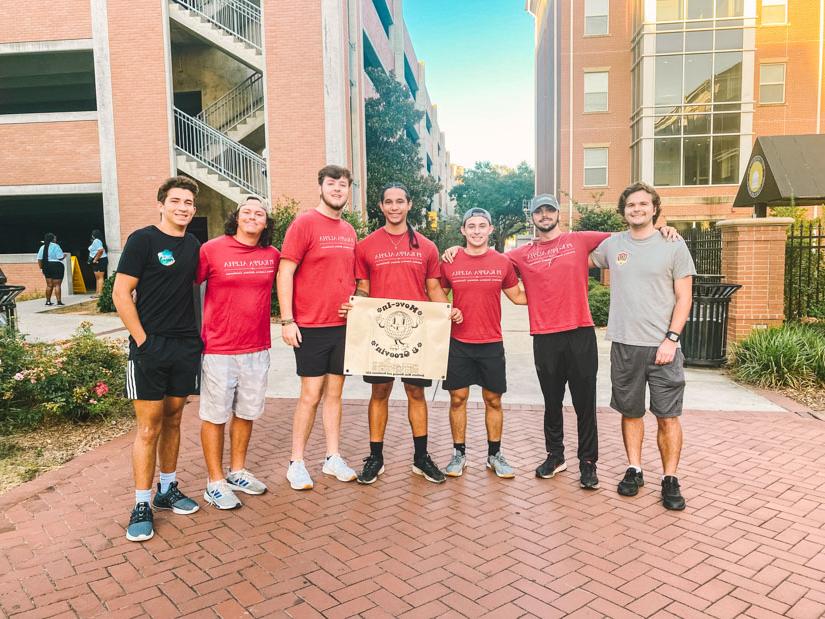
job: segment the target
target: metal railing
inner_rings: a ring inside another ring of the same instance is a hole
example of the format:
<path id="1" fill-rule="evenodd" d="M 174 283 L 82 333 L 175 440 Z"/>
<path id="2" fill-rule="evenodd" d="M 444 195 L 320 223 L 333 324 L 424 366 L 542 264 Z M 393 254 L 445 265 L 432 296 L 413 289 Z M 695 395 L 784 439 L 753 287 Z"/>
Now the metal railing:
<path id="1" fill-rule="evenodd" d="M 253 194 L 263 197 L 267 197 L 266 163 L 264 159 L 251 150 L 229 138 L 200 120 L 187 114 L 175 107 L 174 111 L 175 127 L 175 141 L 178 149 L 183 153 L 193 158 L 206 167 L 215 171 L 228 180 Z"/>
<path id="2" fill-rule="evenodd" d="M 796 320 L 805 317 L 825 318 L 825 225 L 817 221 L 795 222 L 788 231 L 785 252 L 785 315 L 787 320 Z"/>
<path id="3" fill-rule="evenodd" d="M 721 236 L 721 229 L 714 226 L 708 229 L 696 228 L 690 228 L 682 233 L 686 244 L 693 258 L 697 273 L 704 275 L 721 275 L 721 251 L 722 247 Z"/>
<path id="4" fill-rule="evenodd" d="M 254 73 L 240 84 L 201 111 L 196 117 L 217 130 L 225 133 L 256 112 L 264 107 L 263 79 L 261 74 Z"/>
<path id="5" fill-rule="evenodd" d="M 178 4 L 198 14 L 214 25 L 255 48 L 262 52 L 261 7 L 248 0 L 173 0 Z"/>

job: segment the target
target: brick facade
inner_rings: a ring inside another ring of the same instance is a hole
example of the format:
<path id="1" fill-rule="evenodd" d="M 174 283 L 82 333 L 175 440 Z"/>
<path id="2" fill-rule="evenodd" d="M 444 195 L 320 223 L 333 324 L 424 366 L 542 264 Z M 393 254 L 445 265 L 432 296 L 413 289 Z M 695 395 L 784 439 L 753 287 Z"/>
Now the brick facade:
<path id="1" fill-rule="evenodd" d="M 8 284 L 13 285 L 23 285 L 26 289 L 23 294 L 38 292 L 45 292 L 45 280 L 43 275 L 36 262 L 24 263 L 2 264 L 2 269 L 6 276 Z"/>
<path id="2" fill-rule="evenodd" d="M 754 328 L 765 328 L 781 325 L 784 320 L 784 295 L 785 249 L 787 228 L 794 221 L 789 218 L 762 218 L 756 219 L 725 220 L 717 223 L 722 235 L 722 254 L 721 258 L 723 281 L 743 286 L 733 295 L 730 307 L 728 330 L 728 342 L 735 342 L 747 337 Z"/>
<path id="3" fill-rule="evenodd" d="M 33 0 L 28 2 L 3 2 L 2 7 L 2 19 L 0 19 L 0 43 L 6 43 L 84 39 L 92 38 L 91 16 L 89 0 Z"/>

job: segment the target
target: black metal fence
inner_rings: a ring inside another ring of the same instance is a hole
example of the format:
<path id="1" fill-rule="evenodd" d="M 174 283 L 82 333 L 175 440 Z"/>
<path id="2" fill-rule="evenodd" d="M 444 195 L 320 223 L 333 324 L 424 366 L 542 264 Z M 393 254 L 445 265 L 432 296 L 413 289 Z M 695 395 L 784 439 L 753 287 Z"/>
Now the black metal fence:
<path id="1" fill-rule="evenodd" d="M 808 316 L 825 318 L 825 227 L 821 221 L 796 222 L 789 228 L 786 246 L 785 281 L 785 315 L 787 320 L 794 320 Z"/>
<path id="2" fill-rule="evenodd" d="M 687 229 L 682 235 L 693 258 L 697 273 L 703 275 L 721 275 L 721 252 L 722 246 L 720 229 L 715 227 L 705 229 L 696 227 Z"/>

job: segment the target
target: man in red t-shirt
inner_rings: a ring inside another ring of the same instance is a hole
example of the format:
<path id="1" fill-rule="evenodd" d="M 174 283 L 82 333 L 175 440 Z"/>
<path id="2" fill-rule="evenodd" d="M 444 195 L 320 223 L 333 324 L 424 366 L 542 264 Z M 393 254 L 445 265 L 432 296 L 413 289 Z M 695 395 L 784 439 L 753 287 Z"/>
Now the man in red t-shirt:
<path id="1" fill-rule="evenodd" d="M 289 227 L 284 240 L 277 280 L 277 291 L 280 308 L 283 341 L 294 349 L 297 372 L 301 379 L 301 391 L 294 415 L 291 456 L 287 476 L 292 488 L 298 490 L 312 489 L 313 482 L 304 462 L 304 452 L 322 395 L 324 399 L 322 411 L 326 442 L 326 457 L 321 472 L 345 482 L 355 480 L 356 474 L 340 455 L 339 446 L 344 378 L 345 317 L 339 316 L 339 309 L 355 291 L 355 249 L 357 238 L 355 229 L 340 216 L 349 199 L 352 177 L 349 169 L 329 164 L 319 171 L 320 203 L 316 208 L 299 215 Z"/>
<path id="2" fill-rule="evenodd" d="M 412 207 L 409 191 L 400 182 L 383 187 L 380 198 L 380 207 L 386 223 L 358 244 L 356 251 L 357 296 L 447 303 L 448 299 L 440 285 L 439 257 L 437 247 L 407 224 L 407 215 Z M 427 379 L 402 378 L 408 402 L 408 415 L 412 431 L 415 451 L 412 471 L 435 483 L 444 483 L 444 473 L 434 464 L 427 451 L 427 431 L 428 413 L 424 389 L 433 383 Z M 369 405 L 370 453 L 358 478 L 359 483 L 372 484 L 384 470 L 383 455 L 383 440 L 388 417 L 388 404 L 394 381 L 393 377 L 365 376 L 363 380 L 373 386 Z M 461 322 L 461 312 L 453 307 L 452 317 L 454 322 Z"/>
<path id="3" fill-rule="evenodd" d="M 200 396 L 201 439 L 208 475 L 204 499 L 219 509 L 232 509 L 242 506 L 235 492 L 257 495 L 266 492 L 266 486 L 244 467 L 254 421 L 263 414 L 271 347 L 269 310 L 272 287 L 279 260 L 279 251 L 271 245 L 274 223 L 269 206 L 257 197 L 247 197 L 227 219 L 224 234 L 201 246 L 195 281 L 207 283 L 204 304 L 202 335 L 204 345 Z M 230 468 L 227 476 L 223 470 L 224 427 L 230 420 Z"/>
<path id="4" fill-rule="evenodd" d="M 485 409 L 485 422 L 488 438 L 488 452 L 487 465 L 498 477 L 513 478 L 515 473 L 500 451 L 503 420 L 501 397 L 506 391 L 506 369 L 501 327 L 501 291 L 516 304 L 527 304 L 526 296 L 519 286 L 514 268 L 508 258 L 488 246 L 489 238 L 494 229 L 489 212 L 481 208 L 473 208 L 464 213 L 461 231 L 466 240 L 466 247 L 459 250 L 451 262 L 442 264 L 441 284 L 445 291 L 452 289 L 454 304 L 463 308 L 464 320 L 452 328 L 447 374 L 442 387 L 450 392 L 450 422 L 454 446 L 453 456 L 445 470 L 446 476 L 461 477 L 466 466 L 465 441 L 469 387 L 474 384 L 481 386 Z"/>

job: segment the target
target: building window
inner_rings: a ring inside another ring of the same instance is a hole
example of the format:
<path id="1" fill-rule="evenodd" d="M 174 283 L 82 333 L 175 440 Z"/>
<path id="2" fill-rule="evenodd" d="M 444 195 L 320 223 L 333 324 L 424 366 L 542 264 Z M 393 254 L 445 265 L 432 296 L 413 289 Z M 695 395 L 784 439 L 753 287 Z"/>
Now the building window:
<path id="1" fill-rule="evenodd" d="M 760 103 L 767 104 L 771 104 L 784 103 L 785 91 L 785 75 L 786 67 L 785 63 L 779 63 L 767 64 L 760 64 L 760 75 L 759 98 Z"/>
<path id="2" fill-rule="evenodd" d="M 778 24 L 787 24 L 787 0 L 762 0 L 762 11 L 761 22 L 763 25 Z"/>
<path id="3" fill-rule="evenodd" d="M 609 0 L 585 0 L 585 16 L 584 35 L 606 35 L 609 31 Z"/>
<path id="4" fill-rule="evenodd" d="M 607 186 L 608 182 L 608 148 L 602 147 L 596 148 L 584 148 L 584 185 L 588 187 L 601 186 Z"/>
<path id="5" fill-rule="evenodd" d="M 584 75 L 584 112 L 604 112 L 608 111 L 608 72 L 586 72 Z"/>

